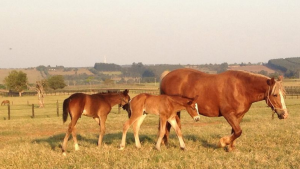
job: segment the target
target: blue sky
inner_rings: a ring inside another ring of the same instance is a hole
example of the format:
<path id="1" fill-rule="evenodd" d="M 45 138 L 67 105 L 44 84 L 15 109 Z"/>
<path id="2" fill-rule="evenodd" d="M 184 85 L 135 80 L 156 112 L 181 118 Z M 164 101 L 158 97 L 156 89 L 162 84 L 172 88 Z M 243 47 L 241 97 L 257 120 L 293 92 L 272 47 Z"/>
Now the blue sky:
<path id="1" fill-rule="evenodd" d="M 108 63 L 114 63 L 122 65 L 140 62 L 144 64 L 206 64 L 213 63 L 249 63 L 266 62 L 270 59 L 293 57 L 300 57 L 300 0 L 253 0 L 249 1 L 231 0 L 142 0 L 88 0 L 84 1 L 72 0 L 0 0 L 0 68 L 20 68 L 35 67 L 40 65 L 51 66 L 61 65 L 67 67 L 81 67 L 92 66 L 97 62 L 104 62 L 104 57 Z"/>

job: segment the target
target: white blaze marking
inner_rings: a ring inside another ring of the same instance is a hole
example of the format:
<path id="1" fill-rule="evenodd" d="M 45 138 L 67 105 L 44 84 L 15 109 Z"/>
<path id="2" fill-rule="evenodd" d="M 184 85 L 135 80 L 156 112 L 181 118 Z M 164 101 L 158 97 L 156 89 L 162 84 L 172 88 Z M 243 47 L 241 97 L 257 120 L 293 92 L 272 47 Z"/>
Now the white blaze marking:
<path id="1" fill-rule="evenodd" d="M 282 107 L 282 109 L 286 109 L 286 105 L 284 100 L 283 95 L 280 89 L 279 93 L 281 101 Z"/>
<path id="2" fill-rule="evenodd" d="M 200 115 L 198 110 L 198 106 L 196 102 L 195 104 L 195 109 L 197 110 L 197 114 Z"/>

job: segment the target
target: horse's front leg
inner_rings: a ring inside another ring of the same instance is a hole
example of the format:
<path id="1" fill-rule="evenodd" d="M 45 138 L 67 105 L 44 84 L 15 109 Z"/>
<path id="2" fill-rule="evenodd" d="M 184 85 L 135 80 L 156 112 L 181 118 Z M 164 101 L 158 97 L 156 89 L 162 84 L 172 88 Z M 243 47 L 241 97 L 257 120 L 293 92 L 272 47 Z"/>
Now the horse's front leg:
<path id="1" fill-rule="evenodd" d="M 231 136 L 226 136 L 221 138 L 219 143 L 218 146 L 221 147 L 226 147 L 227 145 L 227 151 L 229 152 L 235 149 L 235 141 L 242 133 L 242 129 L 240 127 L 240 122 L 241 118 L 237 118 L 234 116 L 224 116 L 225 118 L 231 126 L 232 128 L 232 132 Z"/>

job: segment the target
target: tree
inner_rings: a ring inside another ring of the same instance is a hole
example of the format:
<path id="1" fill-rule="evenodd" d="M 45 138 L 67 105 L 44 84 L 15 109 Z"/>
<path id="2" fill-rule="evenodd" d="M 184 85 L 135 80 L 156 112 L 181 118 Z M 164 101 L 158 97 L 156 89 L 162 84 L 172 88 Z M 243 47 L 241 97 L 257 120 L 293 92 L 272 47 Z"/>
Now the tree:
<path id="1" fill-rule="evenodd" d="M 45 80 L 40 80 L 42 81 L 37 81 L 36 84 L 36 88 L 35 88 L 38 94 L 38 97 L 40 108 L 43 108 L 44 106 L 44 95 L 45 91 L 44 93 L 44 88 L 48 86 L 46 86 L 47 84 Z"/>
<path id="2" fill-rule="evenodd" d="M 145 77 L 155 77 L 155 73 L 151 70 L 150 69 L 146 69 L 143 73 L 142 75 L 143 79 Z"/>
<path id="3" fill-rule="evenodd" d="M 64 81 L 64 79 L 62 75 L 54 75 L 56 76 L 52 76 L 47 79 L 48 85 L 48 87 L 55 90 L 58 89 L 63 89 L 66 85 Z"/>
<path id="4" fill-rule="evenodd" d="M 21 96 L 23 91 L 26 89 L 27 89 L 27 85 L 28 81 L 27 74 L 21 71 L 12 70 L 14 71 L 10 72 L 8 76 L 6 77 L 5 77 L 4 81 L 3 81 L 9 90 L 15 91 L 19 92 L 19 96 Z"/>

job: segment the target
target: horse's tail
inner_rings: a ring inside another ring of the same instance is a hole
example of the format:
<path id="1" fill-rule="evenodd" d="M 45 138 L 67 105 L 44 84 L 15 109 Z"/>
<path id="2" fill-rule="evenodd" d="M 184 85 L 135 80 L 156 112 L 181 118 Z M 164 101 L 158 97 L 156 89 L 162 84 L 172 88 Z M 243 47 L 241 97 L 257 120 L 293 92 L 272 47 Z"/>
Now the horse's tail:
<path id="1" fill-rule="evenodd" d="M 65 123 L 68 117 L 69 109 L 69 98 L 67 99 L 65 99 L 63 103 L 63 123 Z"/>

